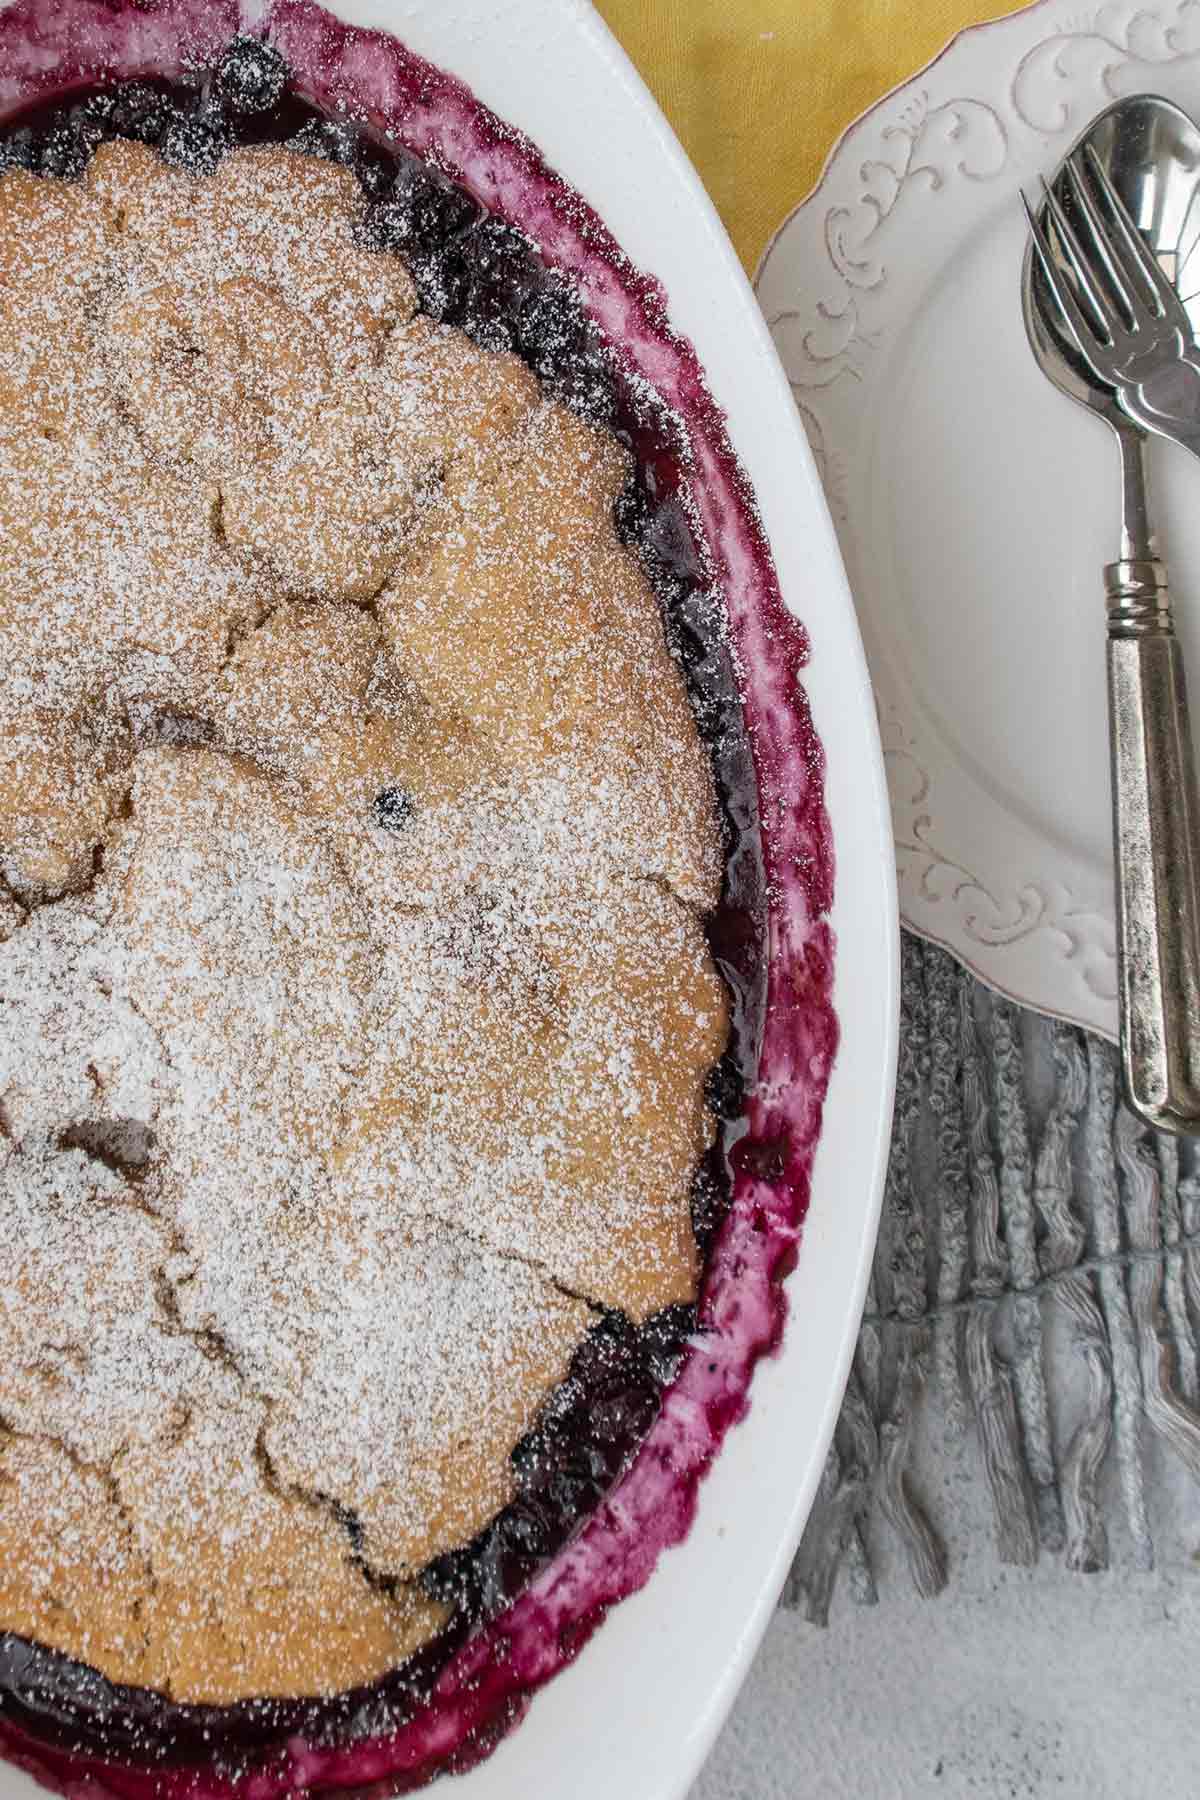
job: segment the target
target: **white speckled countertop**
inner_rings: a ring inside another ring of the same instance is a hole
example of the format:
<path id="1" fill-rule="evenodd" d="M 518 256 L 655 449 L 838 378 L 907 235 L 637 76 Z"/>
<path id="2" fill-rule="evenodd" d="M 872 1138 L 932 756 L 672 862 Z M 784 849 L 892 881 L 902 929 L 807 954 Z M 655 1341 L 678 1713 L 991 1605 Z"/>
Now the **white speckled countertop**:
<path id="1" fill-rule="evenodd" d="M 924 1495 L 944 1530 L 950 1553 L 950 1587 L 934 1601 L 918 1598 L 887 1528 L 875 1523 L 869 1544 L 881 1591 L 878 1607 L 855 1606 L 839 1582 L 827 1631 L 811 1626 L 797 1612 L 778 1612 L 733 1713 L 690 1800 L 969 1800 L 1053 1796 L 1057 1800 L 1134 1800 L 1152 1789 L 1157 1800 L 1189 1800 L 1200 1791 L 1200 1707 L 1200 1516 L 1194 1486 L 1163 1458 L 1149 1481 L 1160 1567 L 1149 1575 L 1132 1569 L 1128 1542 L 1112 1527 L 1112 1569 L 1088 1577 L 1044 1556 L 1034 1569 L 1004 1568 L 994 1555 L 992 1508 L 971 1440 L 948 1438 L 935 1402 L 922 1425 L 917 1468 L 930 1472 Z"/>

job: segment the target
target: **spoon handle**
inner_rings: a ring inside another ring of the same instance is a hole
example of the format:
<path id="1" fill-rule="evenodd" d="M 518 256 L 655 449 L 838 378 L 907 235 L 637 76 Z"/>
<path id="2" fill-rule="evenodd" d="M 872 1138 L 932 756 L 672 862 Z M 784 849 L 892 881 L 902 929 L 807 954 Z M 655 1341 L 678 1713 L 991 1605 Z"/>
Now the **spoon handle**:
<path id="1" fill-rule="evenodd" d="M 1115 839 L 1122 1059 L 1127 1095 L 1132 1108 L 1151 1125 L 1177 1132 L 1200 1132 L 1200 809 L 1181 650 L 1174 632 L 1164 567 L 1155 559 L 1117 561 L 1104 570 L 1108 613 L 1108 684 Z"/>

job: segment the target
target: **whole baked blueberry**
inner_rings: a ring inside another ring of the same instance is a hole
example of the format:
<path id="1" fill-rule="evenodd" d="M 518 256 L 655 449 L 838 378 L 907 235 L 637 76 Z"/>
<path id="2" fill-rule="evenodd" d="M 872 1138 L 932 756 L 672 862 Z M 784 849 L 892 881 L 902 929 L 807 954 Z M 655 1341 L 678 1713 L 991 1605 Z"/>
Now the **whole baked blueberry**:
<path id="1" fill-rule="evenodd" d="M 157 144 L 176 112 L 165 96 L 147 83 L 136 81 L 125 84 L 114 91 L 113 103 L 109 118 L 112 129 L 116 134 L 149 144 Z"/>
<path id="2" fill-rule="evenodd" d="M 216 87 L 221 98 L 235 114 L 245 115 L 268 111 L 278 103 L 286 87 L 288 72 L 284 59 L 274 47 L 257 38 L 245 36 L 234 39 L 216 70 Z"/>
<path id="3" fill-rule="evenodd" d="M 0 173 L 16 169 L 32 170 L 38 166 L 40 147 L 35 140 L 32 130 L 26 126 L 15 131 L 0 144 Z"/>
<path id="4" fill-rule="evenodd" d="M 732 1052 L 727 1051 L 711 1068 L 705 1082 L 705 1098 L 710 1110 L 720 1118 L 729 1119 L 737 1117 L 741 1110 L 745 1091 L 744 1079 L 735 1056 Z"/>
<path id="5" fill-rule="evenodd" d="M 319 118 L 313 118 L 308 120 L 288 142 L 289 148 L 341 165 L 352 166 L 356 161 L 359 146 L 358 133 L 347 121 Z"/>
<path id="6" fill-rule="evenodd" d="M 547 377 L 570 361 L 577 359 L 585 348 L 587 337 L 587 325 L 581 309 L 573 295 L 558 286 L 546 286 L 530 295 L 521 308 L 518 320 L 518 342 L 522 353 L 540 376 Z"/>
<path id="7" fill-rule="evenodd" d="M 406 788 L 395 786 L 382 789 L 376 796 L 373 805 L 375 821 L 382 829 L 395 832 L 401 831 L 413 818 L 415 811 L 415 803 L 412 795 Z"/>
<path id="8" fill-rule="evenodd" d="M 82 132 L 75 130 L 69 122 L 56 126 L 44 139 L 37 165 L 43 174 L 65 180 L 77 180 L 83 173 L 94 145 Z"/>
<path id="9" fill-rule="evenodd" d="M 535 283 L 538 267 L 531 245 L 521 232 L 497 219 L 488 218 L 465 234 L 458 244 L 467 291 L 460 321 L 464 329 L 486 349 L 510 349 L 517 342 L 517 323 L 523 305 Z"/>
<path id="10" fill-rule="evenodd" d="M 214 110 L 178 116 L 165 128 L 159 146 L 162 158 L 194 175 L 211 174 L 229 146 L 230 140 L 223 116 Z"/>
<path id="11" fill-rule="evenodd" d="M 429 256 L 414 256 L 409 262 L 422 310 L 435 319 L 454 324 L 460 323 L 464 315 L 468 297 L 468 280 L 460 257 L 453 243 Z"/>
<path id="12" fill-rule="evenodd" d="M 614 527 L 618 537 L 625 544 L 640 544 L 649 526 L 654 509 L 652 500 L 643 486 L 631 480 L 614 501 L 613 513 Z"/>

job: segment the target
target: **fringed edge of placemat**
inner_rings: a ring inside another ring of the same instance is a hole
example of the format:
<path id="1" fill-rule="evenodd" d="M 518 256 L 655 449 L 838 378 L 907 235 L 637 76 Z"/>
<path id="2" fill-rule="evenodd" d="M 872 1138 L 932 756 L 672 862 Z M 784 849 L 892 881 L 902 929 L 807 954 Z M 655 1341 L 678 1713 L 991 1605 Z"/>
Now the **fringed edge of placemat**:
<path id="1" fill-rule="evenodd" d="M 1113 1046 L 1062 1023 L 1036 1017 L 984 989 L 945 952 L 905 935 L 902 962 L 902 1030 L 892 1145 L 880 1231 L 853 1368 L 808 1527 L 784 1589 L 783 1602 L 825 1625 L 840 1569 L 855 1600 L 871 1605 L 878 1594 L 865 1527 L 874 1507 L 899 1537 L 918 1593 L 933 1596 L 947 1584 L 947 1548 L 914 1490 L 911 1466 L 916 1415 L 927 1383 L 936 1384 L 953 1436 L 973 1435 L 991 1496 L 997 1554 L 1004 1563 L 1030 1567 L 1047 1551 L 1081 1573 L 1107 1568 L 1110 1544 L 1099 1490 L 1102 1470 L 1111 1453 L 1136 1568 L 1153 1568 L 1155 1551 L 1146 1505 L 1143 1421 L 1200 1482 L 1197 1328 L 1200 1324 L 1200 1162 L 1196 1145 L 1147 1129 L 1120 1102 Z M 1086 1398 L 1068 1441 L 1056 1446 L 1047 1385 L 1045 1338 L 1049 1307 L 1061 1307 Z M 1035 1106 L 1026 1036 L 1039 1034 L 1053 1089 Z"/>

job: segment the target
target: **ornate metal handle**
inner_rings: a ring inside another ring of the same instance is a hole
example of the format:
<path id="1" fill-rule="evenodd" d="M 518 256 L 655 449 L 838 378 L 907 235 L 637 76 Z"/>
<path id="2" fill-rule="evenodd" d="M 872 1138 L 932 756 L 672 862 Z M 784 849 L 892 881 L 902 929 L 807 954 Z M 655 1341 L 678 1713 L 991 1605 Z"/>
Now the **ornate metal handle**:
<path id="1" fill-rule="evenodd" d="M 1108 613 L 1108 683 L 1115 839 L 1122 1052 L 1127 1095 L 1134 1110 L 1152 1125 L 1177 1132 L 1200 1132 L 1200 809 L 1181 651 L 1174 632 L 1164 567 L 1155 559 L 1117 561 L 1104 570 Z"/>

